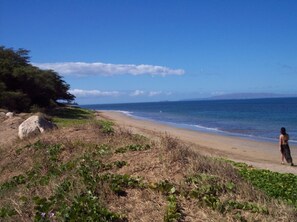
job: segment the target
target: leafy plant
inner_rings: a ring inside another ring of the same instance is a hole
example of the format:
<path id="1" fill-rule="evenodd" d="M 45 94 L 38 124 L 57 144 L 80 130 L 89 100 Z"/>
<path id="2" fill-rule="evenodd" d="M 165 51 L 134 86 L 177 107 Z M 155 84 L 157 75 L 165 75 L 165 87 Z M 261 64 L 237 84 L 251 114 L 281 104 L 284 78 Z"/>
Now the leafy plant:
<path id="1" fill-rule="evenodd" d="M 127 165 L 127 162 L 125 161 L 116 161 L 113 163 L 116 167 L 121 168 L 126 165 Z"/>
<path id="2" fill-rule="evenodd" d="M 7 206 L 5 207 L 1 207 L 0 210 L 0 218 L 3 218 L 10 217 L 17 214 L 17 212 L 12 208 Z"/>
<path id="3" fill-rule="evenodd" d="M 182 215 L 179 208 L 177 201 L 177 199 L 175 195 L 169 195 L 167 199 L 168 200 L 168 204 L 166 210 L 166 212 L 164 218 L 164 222 L 177 222 L 181 220 L 182 216 Z"/>
<path id="4" fill-rule="evenodd" d="M 48 221 L 51 211 L 52 213 L 54 203 L 48 199 L 46 198 L 42 198 L 38 196 L 36 196 L 33 198 L 34 204 L 35 202 L 35 206 L 34 208 L 36 212 L 35 215 L 35 221 Z"/>
<path id="5" fill-rule="evenodd" d="M 115 153 L 124 153 L 128 151 L 141 151 L 150 149 L 150 145 L 148 144 L 144 145 L 136 144 L 130 144 L 132 145 L 128 145 L 124 147 L 121 147 L 115 150 Z"/>
<path id="6" fill-rule="evenodd" d="M 161 181 L 152 185 L 151 188 L 160 192 L 164 195 L 168 195 L 173 194 L 177 192 L 175 187 L 174 184 L 171 183 L 167 180 L 163 180 L 165 181 Z"/>
<path id="7" fill-rule="evenodd" d="M 45 149 L 46 148 L 48 144 L 45 143 L 40 140 L 37 140 L 36 142 L 32 144 L 28 144 L 27 147 L 32 147 L 37 150 L 41 149 Z"/>
<path id="8" fill-rule="evenodd" d="M 234 192 L 235 186 L 236 185 L 232 182 L 225 182 L 223 181 L 217 176 L 206 174 L 198 174 L 187 177 L 185 181 L 188 186 L 189 190 L 184 192 L 185 196 L 190 196 L 188 197 L 194 198 L 198 200 L 200 204 L 205 205 L 209 207 L 222 213 L 225 211 L 225 207 L 223 203 L 221 202 L 220 198 L 223 194 L 227 193 L 231 193 Z"/>
<path id="9" fill-rule="evenodd" d="M 106 120 L 99 120 L 99 125 L 103 133 L 107 134 L 111 134 L 114 133 L 114 128 L 113 130 L 114 123 L 110 121 Z"/>
<path id="10" fill-rule="evenodd" d="M 100 180 L 109 184 L 111 190 L 115 193 L 120 196 L 124 196 L 126 194 L 125 189 L 128 188 L 141 188 L 142 186 L 142 185 L 139 178 L 133 178 L 126 174 L 125 175 L 113 174 L 105 174 L 100 176 Z"/>
<path id="11" fill-rule="evenodd" d="M 100 145 L 96 145 L 95 148 L 96 152 L 95 150 L 96 155 L 105 155 L 110 153 L 110 147 L 106 144 L 102 144 Z"/>
<path id="12" fill-rule="evenodd" d="M 149 144 L 143 145 L 135 144 L 131 144 L 133 145 L 129 145 L 128 148 L 127 146 L 128 150 L 135 151 L 141 151 L 150 149 L 150 145 Z"/>
<path id="13" fill-rule="evenodd" d="M 117 149 L 116 148 L 115 153 L 126 153 L 128 151 L 127 147 L 121 147 Z"/>
<path id="14" fill-rule="evenodd" d="M 50 157 L 49 158 L 50 161 L 58 161 L 58 156 L 62 150 L 63 146 L 60 144 L 53 144 L 48 146 L 48 151 L 47 151 Z"/>
<path id="15" fill-rule="evenodd" d="M 66 179 L 56 188 L 55 193 L 56 198 L 61 199 L 73 188 L 73 182 L 68 179 Z"/>
<path id="16" fill-rule="evenodd" d="M 270 170 L 257 169 L 242 163 L 237 163 L 229 161 L 237 168 L 242 176 L 249 181 L 255 186 L 262 190 L 268 195 L 272 197 L 281 199 L 294 206 L 297 208 L 297 175 L 292 174 L 288 173 L 281 173 L 269 171 Z"/>
<path id="17" fill-rule="evenodd" d="M 226 189 L 225 184 L 221 182 L 219 178 L 215 176 L 206 174 L 196 174 L 198 175 L 191 176 L 187 178 L 186 179 L 186 183 L 190 184 L 189 185 L 193 184 L 194 185 L 194 189 L 189 193 L 190 196 L 201 199 L 202 197 L 207 202 L 214 202 L 212 197 L 216 197 L 220 195 L 226 191 Z M 228 183 L 229 188 L 233 188 L 231 184 Z M 210 196 L 208 197 L 203 197 L 205 196 Z"/>
<path id="18" fill-rule="evenodd" d="M 100 202 L 97 197 L 92 194 L 90 191 L 86 193 L 83 193 L 75 197 L 71 205 L 61 210 L 60 217 L 62 220 L 67 221 L 90 221 L 111 222 L 124 222 L 128 221 L 127 218 L 118 214 L 111 212 L 100 204 Z"/>
<path id="19" fill-rule="evenodd" d="M 241 202 L 233 200 L 229 200 L 223 203 L 224 209 L 224 211 L 229 211 L 235 209 L 239 209 L 246 210 L 250 211 L 254 213 L 260 213 L 269 214 L 269 212 L 267 208 L 266 207 L 262 207 L 254 203 L 248 202 Z"/>
<path id="20" fill-rule="evenodd" d="M 0 192 L 8 190 L 13 188 L 21 184 L 22 184 L 26 183 L 26 179 L 24 175 L 17 175 L 19 176 L 15 176 L 10 180 L 4 183 L 0 186 Z"/>

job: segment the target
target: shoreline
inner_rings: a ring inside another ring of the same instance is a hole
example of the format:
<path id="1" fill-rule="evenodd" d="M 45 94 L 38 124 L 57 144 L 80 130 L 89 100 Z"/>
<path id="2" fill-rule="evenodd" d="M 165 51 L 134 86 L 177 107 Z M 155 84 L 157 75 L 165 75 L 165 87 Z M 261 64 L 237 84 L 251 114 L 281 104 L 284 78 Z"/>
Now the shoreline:
<path id="1" fill-rule="evenodd" d="M 283 173 L 290 173 L 297 174 L 297 167 L 293 167 L 286 165 L 281 165 L 280 154 L 278 146 L 278 143 L 251 140 L 234 136 L 212 134 L 212 133 L 201 132 L 194 130 L 174 127 L 168 124 L 164 124 L 153 121 L 136 118 L 117 111 L 97 110 L 98 113 L 104 117 L 115 121 L 118 125 L 129 129 L 135 132 L 140 132 L 149 136 L 155 135 L 159 133 L 166 133 L 194 146 L 193 148 L 202 154 L 217 157 L 221 157 L 240 162 L 244 162 L 255 167 Z M 293 145 L 290 145 L 293 159 L 296 163 L 297 153 L 297 147 Z"/>
<path id="2" fill-rule="evenodd" d="M 191 131 L 213 135 L 217 135 L 219 136 L 237 138 L 252 141 L 261 142 L 278 143 L 278 139 L 276 139 L 265 137 L 258 137 L 251 135 L 244 134 L 220 130 L 216 128 L 209 128 L 204 126 L 187 124 L 181 123 L 168 122 L 164 121 L 160 121 L 148 118 L 130 114 L 131 112 L 127 111 L 115 110 L 103 110 L 101 111 L 111 112 L 115 112 L 124 114 L 124 115 L 138 120 L 151 122 L 157 124 L 159 124 L 175 128 L 188 130 Z M 291 140 L 290 146 L 295 147 L 297 148 L 297 141 L 293 141 Z"/>

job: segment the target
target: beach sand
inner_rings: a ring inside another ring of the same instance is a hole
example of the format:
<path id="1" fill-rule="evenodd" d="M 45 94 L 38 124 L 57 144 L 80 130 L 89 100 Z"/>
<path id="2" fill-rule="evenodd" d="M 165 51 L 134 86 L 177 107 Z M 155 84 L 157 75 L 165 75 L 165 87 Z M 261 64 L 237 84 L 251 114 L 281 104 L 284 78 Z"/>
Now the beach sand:
<path id="1" fill-rule="evenodd" d="M 268 169 L 276 172 L 297 174 L 297 166 L 292 167 L 288 165 L 281 165 L 280 155 L 278 145 L 278 143 L 262 142 L 233 137 L 200 132 L 192 130 L 178 128 L 168 125 L 158 123 L 153 121 L 141 120 L 130 117 L 122 113 L 113 111 L 97 111 L 104 117 L 113 120 L 120 126 L 132 130 L 132 132 L 139 133 L 152 137 L 156 136 L 160 133 L 166 133 L 173 137 L 175 137 L 189 144 L 198 152 L 202 154 L 217 157 L 221 157 L 240 162 L 244 162 L 255 167 L 263 169 Z M 297 146 L 291 146 L 290 145 L 293 159 L 297 163 Z"/>

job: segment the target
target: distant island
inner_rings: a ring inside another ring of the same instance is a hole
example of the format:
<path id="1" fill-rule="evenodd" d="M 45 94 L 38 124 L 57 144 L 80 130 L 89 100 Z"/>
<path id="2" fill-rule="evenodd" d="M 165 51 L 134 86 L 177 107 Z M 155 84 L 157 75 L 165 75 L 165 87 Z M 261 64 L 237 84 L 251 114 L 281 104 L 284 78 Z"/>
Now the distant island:
<path id="1" fill-rule="evenodd" d="M 297 94 L 285 94 L 267 93 L 233 93 L 229 94 L 225 94 L 213 96 L 205 98 L 200 98 L 186 99 L 182 101 L 188 101 L 205 100 L 219 100 L 238 99 L 256 99 L 275 98 L 290 98 L 297 97 Z"/>

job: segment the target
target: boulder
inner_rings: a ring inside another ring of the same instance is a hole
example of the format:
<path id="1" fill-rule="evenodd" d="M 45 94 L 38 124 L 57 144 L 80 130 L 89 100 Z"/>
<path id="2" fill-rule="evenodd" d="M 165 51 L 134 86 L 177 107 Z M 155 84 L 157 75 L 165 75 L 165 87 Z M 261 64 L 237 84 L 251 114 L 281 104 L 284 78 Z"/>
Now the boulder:
<path id="1" fill-rule="evenodd" d="M 19 138 L 22 139 L 29 136 L 36 135 L 43 132 L 57 128 L 58 127 L 54 124 L 48 121 L 44 118 L 39 116 L 31 116 L 19 125 L 18 134 Z"/>
<path id="2" fill-rule="evenodd" d="M 6 117 L 11 118 L 15 115 L 14 114 L 13 112 L 7 112 L 6 115 Z"/>

